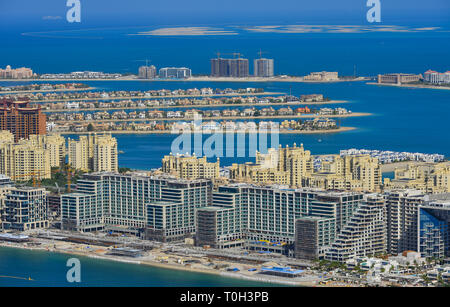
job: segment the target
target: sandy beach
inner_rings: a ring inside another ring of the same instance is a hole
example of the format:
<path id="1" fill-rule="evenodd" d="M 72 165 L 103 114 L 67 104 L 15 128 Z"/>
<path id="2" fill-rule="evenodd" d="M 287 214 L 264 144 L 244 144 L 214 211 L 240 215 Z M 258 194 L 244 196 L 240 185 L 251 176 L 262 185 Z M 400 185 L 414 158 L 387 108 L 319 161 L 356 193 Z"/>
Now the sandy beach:
<path id="1" fill-rule="evenodd" d="M 121 256 L 107 255 L 109 249 L 102 246 L 79 244 L 41 239 L 32 239 L 41 244 L 37 246 L 28 246 L 20 243 L 0 242 L 0 246 L 13 248 L 17 248 L 34 251 L 34 250 L 78 256 L 126 263 L 138 265 L 144 265 L 166 269 L 217 275 L 232 278 L 244 279 L 259 282 L 264 282 L 289 286 L 316 286 L 317 282 L 317 277 L 308 275 L 294 278 L 285 278 L 259 274 L 253 271 L 248 271 L 249 268 L 255 268 L 260 269 L 263 265 L 237 263 L 226 261 L 213 260 L 215 265 L 226 265 L 229 267 L 237 267 L 241 270 L 237 272 L 230 272 L 223 269 L 218 269 L 207 267 L 210 262 L 207 257 L 189 256 L 179 256 L 175 254 L 171 255 L 157 249 L 145 252 L 143 256 L 138 258 L 133 258 Z M 182 263 L 187 260 L 197 260 L 199 263 L 190 264 Z"/>

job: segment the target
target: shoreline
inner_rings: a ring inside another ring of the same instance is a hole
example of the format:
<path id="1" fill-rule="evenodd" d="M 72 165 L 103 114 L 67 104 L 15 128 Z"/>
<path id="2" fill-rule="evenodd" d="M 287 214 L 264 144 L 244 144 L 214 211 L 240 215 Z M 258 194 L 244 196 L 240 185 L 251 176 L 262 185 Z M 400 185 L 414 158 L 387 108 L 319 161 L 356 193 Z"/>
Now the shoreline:
<path id="1" fill-rule="evenodd" d="M 433 89 L 446 90 L 450 90 L 450 86 L 447 87 L 443 86 L 424 85 L 416 84 L 399 84 L 401 85 L 395 84 L 389 84 L 381 83 L 369 82 L 365 84 L 371 85 L 386 86 L 387 86 L 403 88 L 422 89 Z"/>
<path id="2" fill-rule="evenodd" d="M 87 87 L 89 88 L 83 88 L 67 89 L 63 89 L 43 90 L 36 90 L 16 91 L 0 91 L 0 94 L 16 94 L 35 93 L 55 92 L 69 92 L 86 91 L 98 89 L 95 87 Z"/>
<path id="3" fill-rule="evenodd" d="M 269 131 L 260 131 L 256 130 L 255 132 L 245 131 L 187 131 L 187 133 L 196 133 L 207 134 L 220 133 L 225 134 L 229 133 L 240 134 L 258 134 L 263 133 L 270 134 L 274 133 L 283 134 L 324 134 L 344 132 L 349 131 L 356 130 L 356 127 L 341 127 L 337 129 L 327 130 L 310 130 L 306 131 L 298 130 L 291 130 Z M 98 134 L 123 134 L 134 135 L 157 134 L 161 134 L 182 135 L 182 132 L 175 133 L 170 130 L 146 131 L 91 131 L 89 132 L 85 131 L 81 132 L 69 131 L 65 131 L 61 132 L 55 131 L 55 133 L 62 135 L 83 135 L 95 133 Z"/>
<path id="4" fill-rule="evenodd" d="M 88 101 L 111 100 L 135 100 L 139 99 L 141 100 L 162 99 L 185 98 L 211 98 L 218 97 L 253 96 L 269 96 L 276 95 L 274 96 L 287 95 L 280 92 L 259 92 L 257 93 L 239 93 L 219 94 L 215 94 L 201 95 L 203 94 L 195 95 L 178 95 L 156 96 L 152 96 L 148 97 L 142 96 L 137 97 L 135 96 L 106 97 L 102 98 L 97 97 L 91 98 L 66 98 L 58 99 L 36 100 L 30 100 L 30 102 L 37 103 L 61 102 L 65 102 L 67 101 L 71 102 L 76 101 Z"/>
<path id="5" fill-rule="evenodd" d="M 371 116 L 374 114 L 359 112 L 354 112 L 356 113 L 337 115 L 317 115 L 313 114 L 299 115 L 286 115 L 264 116 L 226 116 L 206 117 L 202 117 L 202 121 L 217 120 L 238 120 L 279 119 L 286 119 L 319 118 L 345 118 L 358 117 Z M 196 119 L 190 118 L 169 118 L 151 118 L 119 119 L 109 119 L 87 120 L 55 120 L 52 122 L 65 124 L 68 123 L 97 123 L 112 122 L 116 123 L 123 122 L 135 122 L 158 121 L 192 121 Z"/>
<path id="6" fill-rule="evenodd" d="M 42 110 L 43 113 L 54 113 L 77 112 L 100 111 L 123 110 L 136 110 L 159 109 L 186 108 L 200 108 L 223 107 L 230 107 L 253 106 L 273 106 L 280 105 L 278 106 L 295 105 L 317 105 L 336 104 L 340 104 L 349 103 L 349 101 L 343 100 L 328 100 L 330 101 L 310 102 L 290 102 L 276 103 L 278 102 L 270 103 L 249 103 L 231 104 L 227 104 L 189 105 L 181 105 L 169 106 L 165 105 L 161 106 L 129 107 L 119 107 L 97 108 L 88 108 L 70 109 L 66 109 Z"/>
<path id="7" fill-rule="evenodd" d="M 238 279 L 270 284 L 274 285 L 295 286 L 311 287 L 317 285 L 313 282 L 305 281 L 296 281 L 282 280 L 268 276 L 265 278 L 252 275 L 246 275 L 238 273 L 226 272 L 213 269 L 207 269 L 188 267 L 182 265 L 170 264 L 147 260 L 135 260 L 132 258 L 118 256 L 93 254 L 72 250 L 65 250 L 52 248 L 38 247 L 29 247 L 21 245 L 2 242 L 0 242 L 0 247 L 25 250 L 30 251 L 40 251 L 60 254 L 63 255 L 71 255 L 84 257 L 101 260 L 125 263 L 137 265 L 143 265 L 162 269 L 182 271 L 193 273 L 207 274 L 221 277 Z"/>
<path id="8" fill-rule="evenodd" d="M 40 79 L 0 79 L 0 82 L 39 82 L 50 82 L 73 81 L 129 81 L 152 82 L 244 82 L 242 83 L 251 82 L 259 82 L 263 83 L 268 82 L 283 82 L 306 83 L 331 83 L 352 82 L 367 81 L 371 79 L 367 77 L 358 77 L 355 79 L 348 79 L 350 80 L 343 79 L 326 81 L 318 80 L 304 80 L 304 76 L 271 77 L 246 77 L 242 78 L 230 77 L 216 77 L 202 76 L 192 77 L 185 79 L 140 79 L 136 76 L 131 77 L 123 77 L 115 79 Z"/>

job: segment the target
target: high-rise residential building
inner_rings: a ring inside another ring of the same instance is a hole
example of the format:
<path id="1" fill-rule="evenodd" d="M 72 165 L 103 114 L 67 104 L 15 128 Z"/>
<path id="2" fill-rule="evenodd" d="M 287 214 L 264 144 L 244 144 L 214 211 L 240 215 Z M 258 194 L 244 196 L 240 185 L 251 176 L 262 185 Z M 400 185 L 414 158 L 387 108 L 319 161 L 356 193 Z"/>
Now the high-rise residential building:
<path id="1" fill-rule="evenodd" d="M 105 226 L 104 217 L 104 209 L 101 202 L 98 201 L 99 195 L 92 193 L 89 194 L 85 193 L 70 193 L 62 195 L 60 199 L 61 205 L 62 229 L 74 231 L 85 232 L 98 231 L 103 230 Z"/>
<path id="2" fill-rule="evenodd" d="M 374 192 L 381 190 L 381 173 L 380 164 L 377 158 L 373 158 L 369 155 L 343 156 L 335 155 L 332 161 L 323 162 L 320 169 L 314 171 L 313 164 L 313 158 L 309 150 L 304 150 L 303 145 L 299 147 L 295 145 L 291 148 L 288 147 L 276 149 L 270 148 L 267 154 L 256 153 L 256 163 L 233 164 L 230 169 L 230 179 L 239 182 L 275 184 L 288 185 L 294 187 L 309 187 L 330 190 L 350 190 Z"/>
<path id="3" fill-rule="evenodd" d="M 242 58 L 227 59 L 218 57 L 211 59 L 211 77 L 230 77 L 243 78 L 249 76 L 249 63 L 248 59 Z"/>
<path id="4" fill-rule="evenodd" d="M 50 167 L 60 167 L 65 164 L 66 150 L 66 141 L 64 137 L 60 135 L 56 134 L 49 135 L 30 135 L 29 139 L 31 143 L 38 147 L 40 147 L 47 150 L 49 157 Z"/>
<path id="5" fill-rule="evenodd" d="M 105 135 L 99 136 L 94 136 L 93 149 L 93 171 L 98 172 L 107 171 L 114 172 L 118 172 L 118 160 L 117 139 L 109 135 Z"/>
<path id="6" fill-rule="evenodd" d="M 0 130 L 0 145 L 2 145 L 10 143 L 14 143 L 14 136 L 10 131 L 6 130 Z"/>
<path id="7" fill-rule="evenodd" d="M 0 227 L 2 230 L 3 226 L 3 222 L 5 219 L 5 206 L 6 194 L 8 194 L 14 187 L 13 183 L 9 177 L 5 175 L 1 174 L 0 175 Z"/>
<path id="8" fill-rule="evenodd" d="M 247 212 L 245 204 L 241 203 L 241 188 L 232 186 L 218 187 L 218 191 L 213 192 L 212 201 L 212 205 L 207 207 L 197 209 L 197 216 L 196 243 L 200 246 L 208 245 L 214 248 L 225 248 L 242 247 L 244 243 L 245 231 L 247 223 Z"/>
<path id="9" fill-rule="evenodd" d="M 15 144 L 13 135 L 8 131 L 2 131 L 0 134 L 0 173 L 8 176 L 15 181 L 27 181 L 33 178 L 37 180 L 51 178 L 51 163 L 50 150 L 39 144 L 32 139 L 28 140 L 23 139 L 16 143 Z"/>
<path id="10" fill-rule="evenodd" d="M 5 205 L 5 210 L 3 224 L 3 228 L 12 230 L 21 231 L 42 228 L 48 228 L 49 224 L 48 215 L 48 211 L 46 199 L 46 192 L 44 188 L 21 187 L 12 189 L 6 194 Z"/>
<path id="11" fill-rule="evenodd" d="M 336 233 L 335 222 L 335 218 L 327 218 L 316 216 L 305 216 L 296 220 L 295 229 L 296 229 L 295 240 L 295 258 L 314 260 L 319 259 L 324 257 L 325 253 L 333 242 L 334 242 Z"/>
<path id="12" fill-rule="evenodd" d="M 325 260 L 343 262 L 357 257 L 381 255 L 386 253 L 386 231 L 385 222 L 386 206 L 385 201 L 382 197 L 368 195 L 358 206 L 348 221 L 337 235 L 335 240 L 330 247 L 325 253 Z"/>
<path id="13" fill-rule="evenodd" d="M 311 189 L 291 189 L 274 186 L 258 186 L 247 184 L 235 184 L 219 187 L 217 192 L 213 192 L 212 205 L 205 208 L 198 209 L 197 220 L 197 245 L 208 245 L 218 248 L 224 248 L 240 246 L 253 250 L 264 250 L 293 256 L 292 245 L 296 244 L 299 235 L 296 231 L 296 221 L 307 216 L 313 216 L 322 221 L 318 230 L 321 240 L 319 244 L 320 255 L 322 255 L 336 234 L 350 218 L 353 212 L 363 198 L 363 193 L 343 192 L 328 192 Z"/>
<path id="14" fill-rule="evenodd" d="M 93 140 L 91 136 L 80 136 L 78 141 L 68 138 L 68 163 L 72 168 L 81 170 L 88 171 L 93 168 L 91 161 L 93 157 L 93 144 L 91 143 Z"/>
<path id="15" fill-rule="evenodd" d="M 80 136 L 78 141 L 69 138 L 68 143 L 68 162 L 73 168 L 87 171 L 91 170 L 96 172 L 107 171 L 111 171 L 113 172 L 118 170 L 118 159 L 117 140 L 109 134 L 102 135 L 92 134 Z"/>
<path id="16" fill-rule="evenodd" d="M 273 77 L 274 75 L 274 60 L 272 59 L 260 58 L 254 60 L 254 76 L 257 77 Z"/>
<path id="17" fill-rule="evenodd" d="M 43 112 L 42 114 L 40 105 L 36 106 L 29 106 L 29 101 L 15 101 L 4 98 L 0 99 L 0 130 L 8 130 L 14 135 L 15 141 L 22 139 L 27 139 L 31 135 L 41 135 L 46 134 L 46 116 Z"/>
<path id="18" fill-rule="evenodd" d="M 419 208 L 426 200 L 425 196 L 422 192 L 415 190 L 393 190 L 385 192 L 386 204 L 387 252 L 391 254 L 397 254 L 407 250 L 418 251 L 418 233 L 419 225 L 418 220 Z"/>
<path id="19" fill-rule="evenodd" d="M 33 72 L 31 69 L 23 67 L 22 68 L 12 69 L 10 65 L 7 65 L 5 69 L 0 69 L 0 79 L 28 79 L 33 77 Z"/>
<path id="20" fill-rule="evenodd" d="M 157 74 L 157 71 L 155 66 L 151 65 L 152 66 L 143 66 L 139 67 L 139 70 L 138 75 L 140 79 L 152 79 L 156 78 Z"/>
<path id="21" fill-rule="evenodd" d="M 286 148 L 279 147 L 278 150 L 270 148 L 267 154 L 256 153 L 256 163 L 237 164 L 233 164 L 230 170 L 230 178 L 237 181 L 260 183 L 267 183 L 287 185 L 297 187 L 301 186 L 302 177 L 309 175 L 312 170 L 311 157 L 310 151 L 304 149 L 302 144 L 298 148 L 295 143 L 291 148 L 287 146 Z"/>
<path id="22" fill-rule="evenodd" d="M 432 199 L 420 206 L 418 221 L 419 221 L 419 247 L 418 252 L 420 252 L 422 257 L 438 259 L 443 259 L 450 256 L 450 195 L 448 194 L 437 196 L 443 199 Z"/>
<path id="23" fill-rule="evenodd" d="M 164 79 L 183 79 L 190 78 L 192 75 L 191 69 L 183 67 L 179 68 L 175 67 L 168 67 L 164 68 L 159 69 L 159 78 Z"/>
<path id="24" fill-rule="evenodd" d="M 152 177 L 140 174 L 131 174 L 123 175 L 105 172 L 86 175 L 77 182 L 77 192 L 63 195 L 61 196 L 62 216 L 62 228 L 86 232 L 102 229 L 108 229 L 134 232 L 142 230 L 145 238 L 152 240 L 158 239 L 168 241 L 191 235 L 195 231 L 196 209 L 207 206 L 211 200 L 211 194 L 212 184 L 210 180 L 202 179 L 189 181 L 180 179 L 157 177 Z M 155 217 L 166 213 L 166 222 L 170 220 L 170 223 L 163 223 Z"/>
<path id="25" fill-rule="evenodd" d="M 335 221 L 336 233 L 340 232 L 344 226 L 351 218 L 359 204 L 363 199 L 364 194 L 356 192 L 353 193 L 349 192 L 342 192 L 330 191 L 328 192 L 318 192 L 314 200 L 311 200 L 308 205 L 308 215 L 334 219 Z"/>
<path id="26" fill-rule="evenodd" d="M 215 162 L 207 162 L 206 157 L 187 156 L 179 155 L 166 155 L 162 160 L 162 172 L 170 174 L 183 179 L 197 179 L 201 178 L 214 179 L 219 177 L 220 163 L 219 159 Z"/>

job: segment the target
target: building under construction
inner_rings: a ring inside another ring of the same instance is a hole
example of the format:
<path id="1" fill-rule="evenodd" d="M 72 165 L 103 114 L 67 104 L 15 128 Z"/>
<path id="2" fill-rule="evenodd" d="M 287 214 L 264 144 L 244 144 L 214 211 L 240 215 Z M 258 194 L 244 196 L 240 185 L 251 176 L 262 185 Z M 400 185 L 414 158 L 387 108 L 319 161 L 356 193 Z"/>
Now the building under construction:
<path id="1" fill-rule="evenodd" d="M 21 139 L 27 139 L 31 135 L 39 135 L 46 134 L 46 115 L 42 113 L 40 105 L 36 106 L 29 106 L 29 100 L 16 101 L 4 98 L 0 100 L 0 130 L 8 130 L 13 134 L 16 142 Z"/>
<path id="2" fill-rule="evenodd" d="M 237 53 L 233 53 L 233 55 L 237 55 L 239 58 L 221 58 L 219 53 L 217 58 L 211 59 L 211 77 L 235 77 L 240 78 L 245 77 L 249 77 L 249 63 L 248 59 L 240 58 L 241 54 Z"/>

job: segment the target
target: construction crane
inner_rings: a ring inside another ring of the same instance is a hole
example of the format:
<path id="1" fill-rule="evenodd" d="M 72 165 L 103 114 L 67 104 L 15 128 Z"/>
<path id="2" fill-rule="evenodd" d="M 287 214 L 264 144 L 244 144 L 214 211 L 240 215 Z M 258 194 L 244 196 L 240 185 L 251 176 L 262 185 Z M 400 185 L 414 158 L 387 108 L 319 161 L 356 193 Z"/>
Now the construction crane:
<path id="1" fill-rule="evenodd" d="M 40 187 L 41 182 L 40 179 L 37 178 L 37 176 L 40 176 L 42 171 L 38 170 L 40 171 L 36 171 L 22 174 L 14 176 L 14 178 L 17 182 L 18 178 L 26 178 L 24 177 L 32 176 L 33 183 L 33 187 Z"/>
<path id="2" fill-rule="evenodd" d="M 264 51 L 262 51 L 261 48 L 259 52 L 258 52 L 260 60 L 262 58 L 262 54 L 265 53 L 269 53 Z"/>
<path id="3" fill-rule="evenodd" d="M 70 193 L 71 191 L 72 176 L 74 175 L 74 169 L 69 165 L 66 166 L 67 176 L 67 192 Z"/>
<path id="4" fill-rule="evenodd" d="M 144 59 L 146 60 L 135 60 L 135 62 L 145 62 L 147 67 L 150 60 L 148 59 Z"/>
<path id="5" fill-rule="evenodd" d="M 217 52 L 216 54 L 219 59 L 220 57 L 220 55 L 233 55 L 233 56 L 235 59 L 237 54 L 238 58 L 239 60 L 243 54 L 235 52 L 233 53 L 223 53 Z"/>

